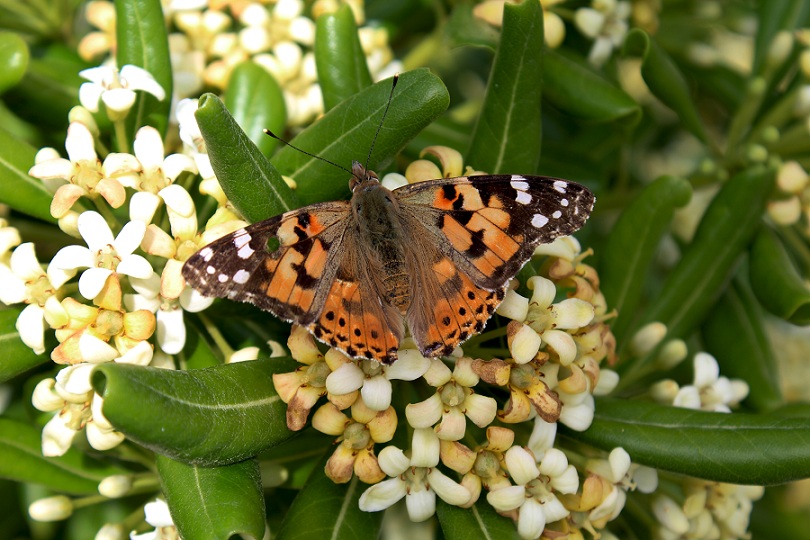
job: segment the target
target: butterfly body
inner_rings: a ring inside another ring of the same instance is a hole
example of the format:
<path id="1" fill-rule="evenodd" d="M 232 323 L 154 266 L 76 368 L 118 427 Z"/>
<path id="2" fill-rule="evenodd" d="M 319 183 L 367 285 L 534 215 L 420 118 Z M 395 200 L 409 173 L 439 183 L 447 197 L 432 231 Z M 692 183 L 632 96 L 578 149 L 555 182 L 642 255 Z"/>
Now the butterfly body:
<path id="1" fill-rule="evenodd" d="M 593 207 L 594 195 L 582 185 L 554 178 L 511 175 L 492 175 L 435 180 L 407 185 L 392 191 L 382 186 L 374 173 L 354 162 L 350 184 L 353 194 L 351 200 L 315 204 L 248 226 L 218 240 L 193 255 L 184 265 L 183 274 L 190 285 L 205 295 L 225 297 L 254 304 L 286 320 L 306 326 L 318 339 L 355 357 L 393 363 L 407 326 L 423 356 L 445 355 L 475 333 L 479 333 L 504 296 L 507 283 L 531 256 L 536 246 L 580 229 Z M 279 243 L 275 250 L 267 246 L 272 237 Z"/>

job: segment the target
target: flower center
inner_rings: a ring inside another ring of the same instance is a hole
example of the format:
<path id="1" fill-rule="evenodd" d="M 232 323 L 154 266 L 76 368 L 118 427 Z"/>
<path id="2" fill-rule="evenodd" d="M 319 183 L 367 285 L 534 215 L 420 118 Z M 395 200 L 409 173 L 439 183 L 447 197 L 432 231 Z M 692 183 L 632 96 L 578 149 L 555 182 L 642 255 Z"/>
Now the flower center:
<path id="1" fill-rule="evenodd" d="M 534 367 L 529 364 L 524 364 L 520 365 L 517 365 L 512 368 L 510 372 L 510 379 L 509 384 L 516 389 L 526 390 L 535 384 L 536 378 Z"/>
<path id="2" fill-rule="evenodd" d="M 452 407 L 458 406 L 466 400 L 468 389 L 452 381 L 442 387 L 440 394 L 440 398 L 445 405 Z"/>
<path id="3" fill-rule="evenodd" d="M 501 467 L 499 458 L 495 453 L 489 450 L 483 450 L 477 455 L 474 465 L 475 474 L 484 479 L 493 479 L 499 472 Z"/>
<path id="4" fill-rule="evenodd" d="M 177 244 L 177 249 L 175 259 L 179 261 L 184 262 L 192 255 L 198 251 L 200 247 L 197 243 L 191 240 L 180 240 Z"/>
<path id="5" fill-rule="evenodd" d="M 358 365 L 368 379 L 376 376 L 382 374 L 383 370 L 382 364 L 376 361 L 372 360 L 361 360 Z"/>
<path id="6" fill-rule="evenodd" d="M 308 384 L 314 387 L 321 388 L 325 387 L 325 382 L 327 377 L 331 372 L 329 366 L 323 361 L 318 361 L 311 365 L 306 370 L 306 379 Z"/>
<path id="7" fill-rule="evenodd" d="M 43 274 L 33 280 L 26 282 L 27 292 L 28 296 L 27 303 L 32 304 L 36 304 L 42 307 L 48 298 L 54 295 L 55 290 L 45 274 Z"/>
<path id="8" fill-rule="evenodd" d="M 547 484 L 548 480 L 543 474 L 537 478 L 532 480 L 525 486 L 527 497 L 532 497 L 536 499 L 540 502 L 546 502 L 554 496 L 552 492 Z"/>
<path id="9" fill-rule="evenodd" d="M 79 162 L 78 168 L 71 180 L 73 184 L 80 186 L 90 192 L 93 192 L 100 180 L 104 177 L 100 169 L 100 164 L 96 161 L 83 161 L 85 160 Z"/>
<path id="10" fill-rule="evenodd" d="M 99 250 L 96 255 L 97 267 L 104 268 L 115 271 L 118 265 L 121 261 L 121 259 L 118 255 L 113 245 L 108 244 Z"/>
<path id="11" fill-rule="evenodd" d="M 409 492 L 419 492 L 428 489 L 428 482 L 427 475 L 430 469 L 423 467 L 409 467 L 402 476 L 408 487 Z"/>
<path id="12" fill-rule="evenodd" d="M 353 450 L 360 450 L 368 447 L 371 440 L 369 432 L 365 425 L 356 422 L 349 425 L 344 432 L 344 441 L 348 443 Z"/>
<path id="13" fill-rule="evenodd" d="M 100 309 L 95 321 L 93 327 L 97 332 L 104 336 L 111 337 L 121 334 L 124 330 L 124 320 L 122 312 Z"/>

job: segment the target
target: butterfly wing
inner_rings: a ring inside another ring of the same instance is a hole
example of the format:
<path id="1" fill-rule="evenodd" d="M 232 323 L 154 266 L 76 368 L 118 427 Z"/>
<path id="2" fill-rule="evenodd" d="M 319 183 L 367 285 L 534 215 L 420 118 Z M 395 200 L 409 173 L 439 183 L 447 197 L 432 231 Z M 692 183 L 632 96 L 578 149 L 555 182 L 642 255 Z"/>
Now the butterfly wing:
<path id="1" fill-rule="evenodd" d="M 447 256 L 478 286 L 487 290 L 497 290 L 503 287 L 520 269 L 531 256 L 536 246 L 575 232 L 585 223 L 596 200 L 590 190 L 576 183 L 554 178 L 511 175 L 485 175 L 416 183 L 401 187 L 394 192 L 404 212 L 408 213 L 413 221 L 422 225 L 436 242 L 443 254 Z"/>
<path id="2" fill-rule="evenodd" d="M 253 304 L 286 320 L 307 326 L 315 321 L 327 299 L 334 276 L 342 260 L 344 239 L 351 208 L 347 200 L 312 205 L 248 226 L 213 242 L 190 257 L 183 266 L 182 274 L 190 285 L 204 295 L 222 297 Z M 272 238 L 277 245 L 275 249 L 268 245 Z"/>
<path id="3" fill-rule="evenodd" d="M 594 196 L 588 189 L 578 184 L 553 178 L 495 175 L 432 181 L 413 184 L 397 189 L 395 193 L 412 235 L 409 245 L 415 250 L 408 256 L 413 283 L 413 294 L 406 318 L 417 343 L 425 355 L 447 354 L 470 336 L 481 331 L 485 323 L 503 298 L 507 283 L 531 256 L 537 245 L 574 232 L 584 224 L 593 206 Z"/>

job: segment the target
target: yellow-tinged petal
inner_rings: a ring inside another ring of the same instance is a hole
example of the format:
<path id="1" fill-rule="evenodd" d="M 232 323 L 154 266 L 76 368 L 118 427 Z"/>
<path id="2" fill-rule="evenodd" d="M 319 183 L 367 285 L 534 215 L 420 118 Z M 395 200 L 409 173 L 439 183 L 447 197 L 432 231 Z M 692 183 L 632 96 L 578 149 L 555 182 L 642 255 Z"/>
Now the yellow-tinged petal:
<path id="1" fill-rule="evenodd" d="M 337 436 L 342 434 L 350 421 L 335 405 L 330 402 L 319 407 L 312 417 L 312 425 L 316 430 L 329 435 Z"/>
<path id="2" fill-rule="evenodd" d="M 316 362 L 324 359 L 317 346 L 312 335 L 303 327 L 298 325 L 293 325 L 287 344 L 293 358 L 299 362 L 310 365 Z"/>
<path id="3" fill-rule="evenodd" d="M 154 224 L 150 224 L 146 229 L 143 239 L 141 243 L 141 248 L 147 253 L 169 259 L 173 258 L 176 253 L 177 245 L 174 239 L 166 232 Z"/>
<path id="4" fill-rule="evenodd" d="M 562 403 L 556 392 L 550 390 L 544 382 L 538 381 L 528 389 L 528 398 L 532 403 L 539 416 L 547 422 L 551 423 L 557 421 L 561 415 Z"/>
<path id="5" fill-rule="evenodd" d="M 388 442 L 393 438 L 398 422 L 396 412 L 392 406 L 384 411 L 377 412 L 376 416 L 366 424 L 369 430 L 370 435 L 373 441 L 380 443 Z"/>
<path id="6" fill-rule="evenodd" d="M 457 441 L 440 440 L 440 451 L 441 461 L 448 467 L 460 474 L 466 474 L 471 470 L 476 460 L 477 454 L 468 447 Z"/>
<path id="7" fill-rule="evenodd" d="M 499 413 L 499 417 L 503 422 L 510 423 L 516 423 L 524 421 L 528 419 L 531 413 L 532 404 L 528 397 L 524 392 L 512 389 L 510 393 L 510 397 L 505 405 L 504 410 Z"/>
<path id="8" fill-rule="evenodd" d="M 59 187 L 53 197 L 50 208 L 51 215 L 56 218 L 61 218 L 67 214 L 77 200 L 82 196 L 86 194 L 85 190 L 80 186 L 72 184 L 66 184 Z"/>
<path id="9" fill-rule="evenodd" d="M 325 474 L 334 482 L 338 484 L 347 483 L 352 477 L 356 455 L 350 447 L 340 444 L 336 448 L 332 455 L 328 460 L 325 466 Z"/>
<path id="10" fill-rule="evenodd" d="M 460 152 L 450 147 L 438 145 L 425 147 L 420 153 L 420 158 L 429 155 L 436 157 L 440 161 L 442 169 L 442 178 L 453 178 L 462 175 L 463 167 L 463 158 Z"/>
<path id="11" fill-rule="evenodd" d="M 406 169 L 405 176 L 411 184 L 413 183 L 442 178 L 441 170 L 431 161 L 420 159 L 412 162 Z"/>
<path id="12" fill-rule="evenodd" d="M 366 449 L 360 451 L 357 455 L 354 464 L 354 472 L 361 481 L 368 484 L 374 484 L 383 480 L 387 476 L 380 467 L 377 458 L 372 449 Z"/>
<path id="13" fill-rule="evenodd" d="M 569 367 L 571 371 L 571 375 L 569 377 L 559 380 L 558 384 L 560 389 L 565 392 L 571 394 L 577 394 L 588 390 L 589 386 L 588 379 L 582 370 L 575 364 L 571 364 Z"/>
<path id="14" fill-rule="evenodd" d="M 286 416 L 288 428 L 293 431 L 298 431 L 304 428 L 310 411 L 320 397 L 326 394 L 325 388 L 317 388 L 310 386 L 304 386 L 298 390 L 288 404 Z"/>
<path id="15" fill-rule="evenodd" d="M 156 319 L 154 314 L 147 310 L 142 309 L 124 314 L 123 320 L 124 326 L 124 333 L 130 338 L 137 341 L 142 341 L 148 339 L 154 333 L 156 326 Z"/>
<path id="16" fill-rule="evenodd" d="M 304 382 L 304 374 L 300 369 L 292 372 L 273 374 L 273 381 L 276 392 L 277 392 L 284 403 L 289 403 Z"/>
<path id="17" fill-rule="evenodd" d="M 110 178 L 102 178 L 96 186 L 96 190 L 107 202 L 112 208 L 118 208 L 123 205 L 126 200 L 126 192 L 124 188 L 118 180 Z"/>
<path id="18" fill-rule="evenodd" d="M 184 263 L 175 259 L 168 259 L 161 276 L 160 287 L 160 295 L 167 299 L 178 299 L 185 288 L 186 282 L 181 273 L 182 269 Z"/>

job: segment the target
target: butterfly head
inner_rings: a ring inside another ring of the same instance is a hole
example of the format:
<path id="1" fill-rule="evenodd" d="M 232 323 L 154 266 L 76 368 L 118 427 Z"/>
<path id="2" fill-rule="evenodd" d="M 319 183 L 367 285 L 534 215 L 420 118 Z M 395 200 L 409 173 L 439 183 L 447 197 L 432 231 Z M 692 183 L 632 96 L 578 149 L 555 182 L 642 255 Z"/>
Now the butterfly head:
<path id="1" fill-rule="evenodd" d="M 379 185 L 379 179 L 376 173 L 368 169 L 359 162 L 357 161 L 353 161 L 352 166 L 352 178 L 350 179 L 349 186 L 353 193 L 358 187 L 362 186 L 366 187 L 370 185 Z"/>

